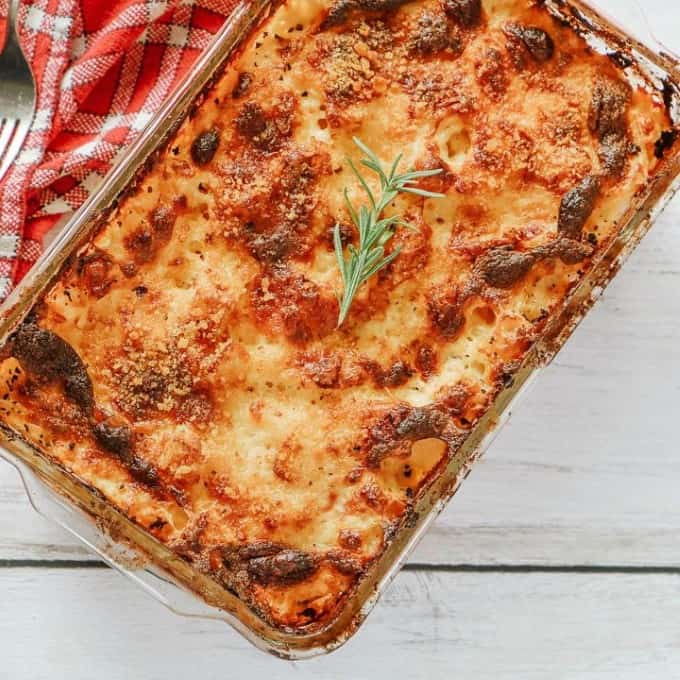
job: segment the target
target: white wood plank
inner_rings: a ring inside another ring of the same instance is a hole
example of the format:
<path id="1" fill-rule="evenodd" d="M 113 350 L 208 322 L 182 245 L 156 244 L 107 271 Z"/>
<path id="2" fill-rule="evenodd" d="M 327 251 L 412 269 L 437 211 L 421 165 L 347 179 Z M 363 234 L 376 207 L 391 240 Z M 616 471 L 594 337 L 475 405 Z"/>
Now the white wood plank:
<path id="1" fill-rule="evenodd" d="M 433 563 L 680 565 L 680 456 L 677 417 L 680 398 L 680 203 L 677 199 L 560 355 L 555 364 L 548 368 L 442 517 L 422 543 L 413 559 Z M 37 516 L 30 509 L 13 468 L 0 464 L 0 559 L 72 559 L 86 556 L 75 541 Z"/>
<path id="2" fill-rule="evenodd" d="M 529 575 L 403 572 L 355 638 L 330 656 L 293 664 L 259 653 L 223 623 L 182 619 L 172 614 L 110 570 L 5 570 L 0 570 L 0 588 L 3 602 L 0 620 L 0 676 L 22 680 L 83 680 L 131 677 L 158 680 L 173 678 L 294 678 L 373 680 L 459 677 L 480 680 L 525 680 L 678 678 L 680 671 L 680 602 L 677 596 L 679 577 L 667 576 L 533 574 Z"/>

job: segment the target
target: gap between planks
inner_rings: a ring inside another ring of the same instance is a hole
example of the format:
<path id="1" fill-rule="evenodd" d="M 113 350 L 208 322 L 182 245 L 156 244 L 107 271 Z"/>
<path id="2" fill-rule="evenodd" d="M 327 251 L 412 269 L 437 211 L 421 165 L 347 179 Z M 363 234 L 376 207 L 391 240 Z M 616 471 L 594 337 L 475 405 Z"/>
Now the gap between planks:
<path id="1" fill-rule="evenodd" d="M 524 565 L 502 564 L 495 565 L 481 564 L 453 564 L 447 565 L 410 563 L 402 567 L 401 571 L 409 572 L 457 573 L 531 574 L 560 574 L 641 575 L 680 575 L 680 567 L 656 566 L 602 565 Z M 96 560 L 76 560 L 6 559 L 0 561 L 0 569 L 110 569 L 106 563 Z"/>

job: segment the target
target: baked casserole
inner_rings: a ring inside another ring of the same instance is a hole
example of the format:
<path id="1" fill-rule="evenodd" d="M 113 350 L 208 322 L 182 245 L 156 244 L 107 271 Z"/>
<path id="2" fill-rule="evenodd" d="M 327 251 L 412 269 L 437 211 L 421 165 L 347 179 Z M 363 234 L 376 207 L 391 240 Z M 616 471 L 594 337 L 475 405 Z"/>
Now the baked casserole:
<path id="1" fill-rule="evenodd" d="M 644 80 L 627 78 L 621 56 L 599 54 L 569 26 L 556 20 L 540 2 L 521 0 L 288 0 L 278 3 L 230 59 L 223 73 L 146 171 L 59 275 L 4 348 L 0 368 L 6 387 L 0 407 L 0 420 L 184 560 L 249 606 L 268 625 L 288 631 L 311 631 L 331 622 L 408 517 L 414 503 L 461 447 L 578 285 L 621 231 L 623 218 L 676 143 L 665 97 Z M 388 164 L 398 158 L 401 170 L 432 171 L 418 186 L 442 197 L 399 194 L 386 209 L 412 226 L 395 230 L 387 251 L 399 254 L 359 289 L 343 324 L 338 324 L 341 284 L 334 236 L 347 248 L 358 239 L 345 199 L 359 206 L 366 200 L 346 158 L 359 160 L 356 136 Z"/>

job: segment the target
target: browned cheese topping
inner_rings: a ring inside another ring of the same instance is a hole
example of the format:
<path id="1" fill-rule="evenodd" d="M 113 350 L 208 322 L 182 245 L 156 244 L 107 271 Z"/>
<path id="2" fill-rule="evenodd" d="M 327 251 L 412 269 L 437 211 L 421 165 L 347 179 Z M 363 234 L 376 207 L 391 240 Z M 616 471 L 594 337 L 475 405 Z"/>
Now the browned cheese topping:
<path id="1" fill-rule="evenodd" d="M 272 625 L 298 629 L 329 622 L 407 516 L 414 502 L 464 442 L 548 324 L 618 233 L 630 202 L 645 186 L 677 139 L 660 94 L 629 83 L 616 63 L 592 51 L 570 28 L 552 19 L 541 3 L 524 0 L 287 0 L 251 35 L 197 111 L 187 120 L 152 167 L 60 277 L 6 347 L 1 366 L 6 386 L 0 417 L 187 561 L 237 595 Z M 357 205 L 364 199 L 345 159 L 356 156 L 355 134 L 387 163 L 403 153 L 401 169 L 442 169 L 421 186 L 446 195 L 439 200 L 401 194 L 386 213 L 403 215 L 416 229 L 400 229 L 388 246 L 402 253 L 359 291 L 346 322 L 337 329 L 340 277 L 333 250 L 332 228 L 338 221 L 344 247 L 357 241 L 342 191 Z"/>

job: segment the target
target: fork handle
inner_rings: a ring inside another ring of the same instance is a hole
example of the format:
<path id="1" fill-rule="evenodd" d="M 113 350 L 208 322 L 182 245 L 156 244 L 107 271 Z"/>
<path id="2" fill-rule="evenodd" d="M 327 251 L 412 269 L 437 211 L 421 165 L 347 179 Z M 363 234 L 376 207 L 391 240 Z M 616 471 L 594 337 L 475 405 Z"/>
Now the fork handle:
<path id="1" fill-rule="evenodd" d="M 9 0 L 8 6 L 7 23 L 7 27 L 6 31 L 8 40 L 13 35 L 18 37 L 17 25 L 20 0 Z"/>

